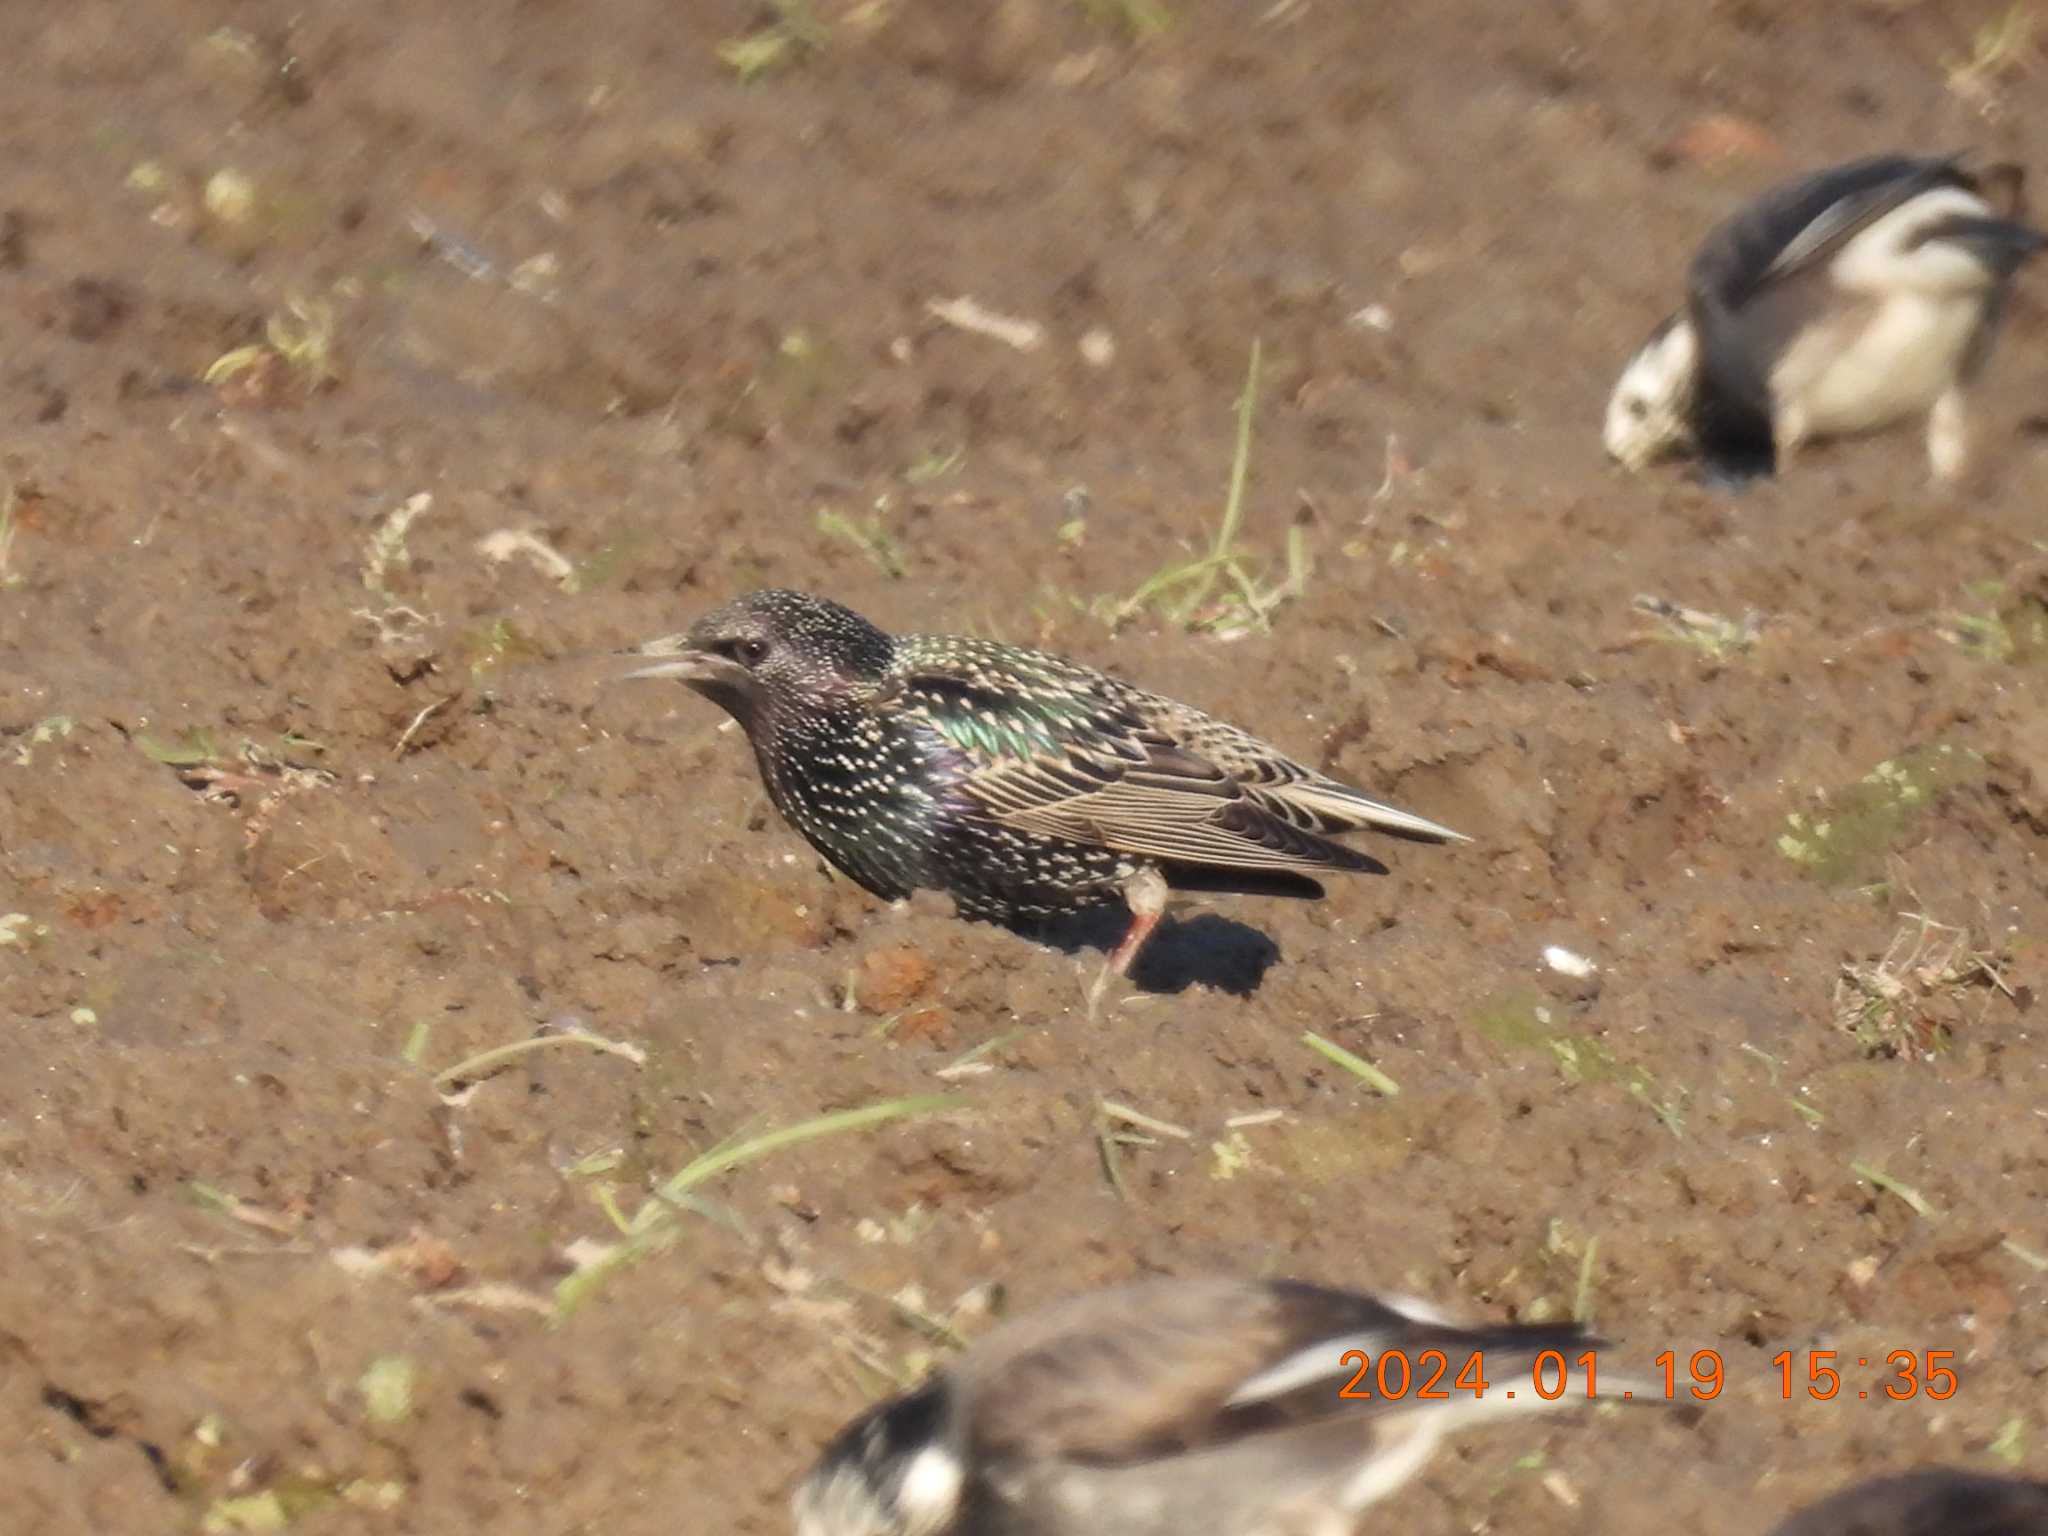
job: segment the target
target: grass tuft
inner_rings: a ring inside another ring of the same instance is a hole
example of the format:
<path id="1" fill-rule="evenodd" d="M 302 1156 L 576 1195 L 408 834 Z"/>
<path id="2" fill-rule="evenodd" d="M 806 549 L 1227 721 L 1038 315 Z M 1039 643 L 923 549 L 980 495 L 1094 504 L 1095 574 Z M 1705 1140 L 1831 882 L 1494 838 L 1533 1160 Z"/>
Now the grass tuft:
<path id="1" fill-rule="evenodd" d="M 1792 812 L 1786 816 L 1786 830 L 1776 839 L 1777 852 L 1825 885 L 1844 885 L 1865 878 L 1902 835 L 1947 790 L 1967 780 L 1982 761 L 1968 749 L 1942 744 L 1913 750 L 1880 763 L 1860 781 L 1825 797 L 1822 808 L 1814 813 Z"/>
<path id="2" fill-rule="evenodd" d="M 1116 30 L 1132 43 L 1141 43 L 1164 34 L 1174 25 L 1173 13 L 1162 0 L 1080 0 L 1081 7 L 1096 24 Z"/>
<path id="3" fill-rule="evenodd" d="M 0 500 L 0 590 L 13 590 L 25 584 L 27 578 L 14 566 L 14 546 L 20 529 L 19 518 L 20 497 L 17 487 L 10 484 Z"/>
<path id="4" fill-rule="evenodd" d="M 1994 580 L 1971 584 L 1969 592 L 1983 607 L 1975 612 L 1952 611 L 1941 616 L 1933 625 L 1935 633 L 1974 659 L 1994 665 L 2031 663 L 2048 656 L 2048 601 L 2039 590 L 2012 593 L 2005 582 Z"/>
<path id="5" fill-rule="evenodd" d="M 1339 1045 L 1313 1032 L 1305 1032 L 1301 1042 L 1336 1065 L 1353 1074 L 1384 1097 L 1397 1097 L 1401 1091 L 1397 1082 L 1370 1062 Z"/>
<path id="6" fill-rule="evenodd" d="M 817 514 L 816 527 L 820 533 L 851 545 L 888 578 L 895 580 L 903 578 L 907 570 L 901 546 L 883 527 L 880 517 L 876 516 L 857 521 L 840 512 L 822 508 Z"/>
<path id="7" fill-rule="evenodd" d="M 1956 1024 L 1962 1021 L 1964 996 L 1971 988 L 1988 987 L 2013 998 L 1992 953 L 1973 944 L 1969 932 L 1916 913 L 1906 913 L 1882 955 L 1872 962 L 1844 963 L 1833 990 L 1835 1024 L 1856 1039 L 1868 1056 L 1931 1060 L 1953 1046 Z"/>
<path id="8" fill-rule="evenodd" d="M 716 48 L 718 58 L 731 69 L 742 84 L 751 84 L 786 70 L 827 45 L 830 34 L 809 0 L 769 0 L 776 19 L 765 27 L 721 41 Z"/>
<path id="9" fill-rule="evenodd" d="M 1942 61 L 1948 89 L 1987 116 L 1997 115 L 2002 106 L 1999 86 L 2011 77 L 2029 74 L 2042 60 L 2033 8 L 2023 0 L 2016 0 L 2005 11 L 1979 27 L 1973 35 L 1967 56 L 1947 55 Z"/>
<path id="10" fill-rule="evenodd" d="M 965 1099 L 956 1093 L 907 1097 L 823 1115 L 768 1133 L 728 1141 L 708 1150 L 657 1186 L 631 1217 L 615 1216 L 624 1238 L 585 1263 L 556 1286 L 554 1321 L 561 1324 L 609 1278 L 639 1260 L 670 1245 L 676 1238 L 678 1212 L 703 1213 L 704 1205 L 694 1189 L 719 1174 L 806 1141 L 866 1129 L 894 1120 L 946 1112 L 961 1107 Z"/>
<path id="11" fill-rule="evenodd" d="M 613 1041 L 580 1029 L 567 1029 L 497 1046 L 476 1054 L 436 1074 L 433 1088 L 444 1098 L 457 1096 L 519 1058 L 536 1052 L 573 1047 L 584 1048 L 622 1057 L 637 1066 L 645 1066 L 646 1054 L 641 1048 L 624 1042 Z"/>
<path id="12" fill-rule="evenodd" d="M 1897 1197 L 1923 1219 L 1938 1220 L 1941 1213 L 1918 1191 L 1869 1164 L 1853 1160 L 1849 1169 L 1859 1179 Z"/>
<path id="13" fill-rule="evenodd" d="M 1150 612 L 1175 625 L 1228 639 L 1270 629 L 1271 615 L 1279 606 L 1302 595 L 1311 572 L 1304 531 L 1297 525 L 1287 531 L 1285 573 L 1277 582 L 1264 579 L 1261 562 L 1241 544 L 1262 351 L 1257 339 L 1252 345 L 1245 386 L 1236 406 L 1236 437 L 1228 488 L 1222 514 L 1207 550 L 1191 559 L 1163 566 L 1123 599 L 1098 599 L 1087 608 L 1113 631 Z"/>
<path id="14" fill-rule="evenodd" d="M 1657 596 L 1645 594 L 1636 596 L 1631 605 L 1636 611 L 1657 619 L 1662 623 L 1664 636 L 1673 642 L 1695 649 L 1711 661 L 1722 662 L 1753 649 L 1762 633 L 1765 621 L 1762 615 L 1750 611 L 1739 621 L 1731 620 L 1719 614 L 1685 606 Z"/>

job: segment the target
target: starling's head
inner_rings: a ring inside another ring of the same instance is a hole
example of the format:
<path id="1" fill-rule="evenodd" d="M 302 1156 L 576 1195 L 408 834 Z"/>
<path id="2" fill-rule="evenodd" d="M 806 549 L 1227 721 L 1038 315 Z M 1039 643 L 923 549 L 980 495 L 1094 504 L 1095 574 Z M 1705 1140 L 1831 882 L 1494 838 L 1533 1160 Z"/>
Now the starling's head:
<path id="1" fill-rule="evenodd" d="M 951 1528 L 960 1512 L 965 1473 L 955 1423 L 956 1401 L 949 1385 L 941 1378 L 877 1408 L 851 1424 L 828 1446 L 793 1498 L 797 1536 L 940 1536 Z"/>
<path id="2" fill-rule="evenodd" d="M 632 678 L 676 678 L 718 703 L 748 726 L 777 703 L 827 696 L 880 676 L 890 662 L 893 647 L 889 637 L 852 611 L 824 599 L 788 590 L 762 590 L 743 596 L 701 617 L 686 633 L 650 642 L 634 653 L 650 661 L 625 675 Z"/>
<path id="3" fill-rule="evenodd" d="M 1697 337 L 1691 322 L 1675 314 L 1656 329 L 1627 365 L 1609 401 L 1602 435 L 1607 454 L 1631 471 L 1638 471 L 1657 459 L 1684 449 L 1691 435 L 1686 415 L 1698 364 Z"/>

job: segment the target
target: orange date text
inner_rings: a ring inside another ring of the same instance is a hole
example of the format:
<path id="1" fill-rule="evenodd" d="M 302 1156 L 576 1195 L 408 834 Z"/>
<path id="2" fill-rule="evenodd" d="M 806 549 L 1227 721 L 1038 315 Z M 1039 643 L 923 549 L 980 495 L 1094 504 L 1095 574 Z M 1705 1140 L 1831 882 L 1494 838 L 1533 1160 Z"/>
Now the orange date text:
<path id="1" fill-rule="evenodd" d="M 1546 1350 L 1502 1373 L 1489 1373 L 1485 1350 L 1346 1350 L 1340 1358 L 1344 1379 L 1337 1395 L 1344 1400 L 1449 1401 L 1455 1397 L 1528 1396 L 1542 1401 L 1632 1399 L 1710 1402 L 1721 1396 L 1730 1377 L 1720 1350 L 1664 1351 L 1653 1357 L 1649 1372 L 1614 1370 L 1608 1378 L 1625 1384 L 1602 1388 L 1600 1351 Z M 1782 1398 L 1947 1401 L 1960 1388 L 1953 1349 L 1902 1350 L 1843 1358 L 1833 1350 L 1782 1351 L 1771 1358 L 1768 1380 Z M 1876 1378 L 1852 1376 L 1856 1370 L 1882 1372 Z"/>

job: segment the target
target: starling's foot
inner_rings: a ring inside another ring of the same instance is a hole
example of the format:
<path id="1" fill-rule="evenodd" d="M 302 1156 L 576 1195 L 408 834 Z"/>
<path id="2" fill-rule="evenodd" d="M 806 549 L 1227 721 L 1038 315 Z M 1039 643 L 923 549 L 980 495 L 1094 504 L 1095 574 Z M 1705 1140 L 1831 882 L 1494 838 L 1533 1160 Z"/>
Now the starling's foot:
<path id="1" fill-rule="evenodd" d="M 1112 977 L 1115 973 L 1110 965 L 1106 964 L 1098 970 L 1093 979 L 1085 988 L 1086 1016 L 1090 1024 L 1097 1022 L 1102 1001 L 1108 989 Z"/>

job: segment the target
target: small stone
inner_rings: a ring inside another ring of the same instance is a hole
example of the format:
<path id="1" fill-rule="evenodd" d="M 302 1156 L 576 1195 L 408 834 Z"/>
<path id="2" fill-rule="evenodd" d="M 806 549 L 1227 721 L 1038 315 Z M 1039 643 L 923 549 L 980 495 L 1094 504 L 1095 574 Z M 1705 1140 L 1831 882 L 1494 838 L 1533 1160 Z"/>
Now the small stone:
<path id="1" fill-rule="evenodd" d="M 216 172 L 207 182 L 202 198 L 208 214 L 223 224 L 233 226 L 245 223 L 253 216 L 257 205 L 257 191 L 254 181 L 244 173 L 229 167 Z"/>

